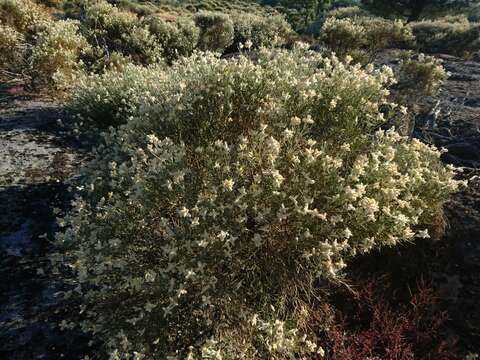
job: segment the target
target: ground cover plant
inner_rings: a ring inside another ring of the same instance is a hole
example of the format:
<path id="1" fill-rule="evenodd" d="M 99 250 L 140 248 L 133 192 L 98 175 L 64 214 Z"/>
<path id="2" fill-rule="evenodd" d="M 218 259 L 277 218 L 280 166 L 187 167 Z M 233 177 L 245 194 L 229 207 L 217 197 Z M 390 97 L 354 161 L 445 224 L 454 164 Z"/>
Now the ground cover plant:
<path id="1" fill-rule="evenodd" d="M 457 187 L 452 170 L 439 164 L 440 151 L 390 131 L 377 130 L 387 120 L 379 108 L 396 106 L 387 102 L 388 88 L 394 80 L 390 68 L 378 70 L 343 63 L 334 57 L 324 57 L 301 47 L 293 51 L 261 50 L 255 62 L 244 55 L 226 61 L 211 55 L 199 55 L 181 61 L 157 77 L 163 79 L 148 90 L 152 99 L 118 127 L 110 129 L 91 164 L 83 172 L 74 210 L 63 221 L 66 230 L 58 236 L 58 244 L 65 250 L 53 257 L 57 266 L 69 266 L 76 290 L 67 294 L 80 297 L 86 318 L 79 325 L 86 331 L 101 335 L 110 356 L 121 358 L 134 356 L 196 358 L 286 358 L 325 352 L 316 336 L 315 323 L 309 323 L 316 282 L 339 280 L 349 258 L 385 246 L 428 235 L 427 228 L 438 219 L 443 203 Z M 101 86 L 85 107 L 99 109 L 104 105 Z M 107 87 L 116 87 L 116 81 L 104 82 Z M 90 84 L 95 92 L 98 82 Z"/>

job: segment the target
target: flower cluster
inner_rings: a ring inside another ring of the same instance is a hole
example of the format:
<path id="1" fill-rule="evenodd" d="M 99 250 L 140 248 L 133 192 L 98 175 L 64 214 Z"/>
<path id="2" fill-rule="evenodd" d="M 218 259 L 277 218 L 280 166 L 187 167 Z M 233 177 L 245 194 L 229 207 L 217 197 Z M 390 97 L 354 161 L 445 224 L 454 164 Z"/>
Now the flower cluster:
<path id="1" fill-rule="evenodd" d="M 19 32 L 10 26 L 0 24 L 0 80 L 7 80 L 12 77 L 16 76 L 17 73 L 20 72 L 24 61 L 26 49 L 26 44 L 24 36 Z"/>
<path id="2" fill-rule="evenodd" d="M 393 71 L 343 63 L 334 57 L 325 58 L 300 46 L 291 51 L 261 49 L 253 61 L 244 55 L 226 61 L 208 53 L 181 60 L 168 70 L 151 70 L 159 79 L 148 91 L 147 102 L 131 110 L 125 124 L 110 129 L 77 183 L 78 193 L 71 212 L 59 222 L 64 228 L 57 238 L 60 251 L 51 258 L 73 288 L 66 296 L 78 296 L 85 318 L 79 323 L 83 330 L 101 336 L 112 359 L 142 358 L 239 359 L 312 357 L 324 354 L 309 320 L 316 293 L 315 281 L 338 279 L 352 256 L 428 235 L 425 230 L 440 214 L 443 202 L 458 186 L 452 169 L 441 166 L 439 150 L 401 136 L 394 131 L 377 131 L 386 120 L 380 108 L 396 106 L 387 102 L 387 86 L 393 83 Z M 108 94 L 108 83 L 99 81 L 90 85 L 106 87 L 89 98 L 93 107 L 105 101 L 99 94 Z"/>
<path id="3" fill-rule="evenodd" d="M 47 83 L 57 79 L 58 83 L 72 80 L 76 75 L 77 71 L 81 69 L 82 65 L 79 61 L 80 56 L 89 46 L 85 38 L 78 32 L 78 23 L 70 20 L 62 20 L 53 22 L 46 22 L 38 25 L 38 29 L 35 39 L 35 45 L 33 48 L 32 56 L 33 70 L 35 74 L 35 81 Z"/>

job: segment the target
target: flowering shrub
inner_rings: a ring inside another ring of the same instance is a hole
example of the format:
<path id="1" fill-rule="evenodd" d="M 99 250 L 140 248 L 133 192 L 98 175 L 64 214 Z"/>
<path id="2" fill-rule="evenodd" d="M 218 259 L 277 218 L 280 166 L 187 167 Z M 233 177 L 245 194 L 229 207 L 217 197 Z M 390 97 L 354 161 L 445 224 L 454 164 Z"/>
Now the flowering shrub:
<path id="1" fill-rule="evenodd" d="M 408 92 L 409 96 L 418 98 L 419 95 L 428 96 L 432 96 L 436 95 L 443 81 L 446 80 L 447 76 L 446 72 L 442 65 L 441 60 L 435 58 L 435 57 L 422 54 L 415 55 L 411 52 L 407 51 L 402 53 L 398 71 L 397 70 L 398 87 Z"/>
<path id="2" fill-rule="evenodd" d="M 196 47 L 199 40 L 199 30 L 196 26 L 193 20 L 187 17 L 181 17 L 172 22 L 167 21 L 158 16 L 150 16 L 143 21 L 148 27 L 149 31 L 154 35 L 162 46 L 163 56 L 170 62 L 182 56 L 187 56 L 191 55 Z"/>
<path id="3" fill-rule="evenodd" d="M 196 24 L 200 30 L 200 36 L 198 46 L 200 50 L 207 50 L 221 53 L 233 43 L 234 35 L 234 26 L 232 21 L 228 15 L 221 13 L 203 11 L 195 15 L 194 19 Z"/>
<path id="4" fill-rule="evenodd" d="M 268 17 L 245 13 L 241 13 L 233 15 L 234 29 L 234 45 L 237 50 L 240 44 L 244 44 L 250 41 L 253 48 L 258 48 L 263 46 L 282 45 L 285 43 L 288 37 L 293 31 L 287 21 L 280 15 Z"/>
<path id="5" fill-rule="evenodd" d="M 0 0 L 0 24 L 6 25 L 25 35 L 31 35 L 34 29 L 35 25 L 39 22 L 50 20 L 51 18 L 45 9 L 31 0 Z"/>
<path id="6" fill-rule="evenodd" d="M 469 22 L 467 18 L 462 16 L 446 17 L 433 20 L 428 20 L 417 22 L 412 24 L 413 31 L 415 35 L 418 48 L 423 51 L 434 52 L 443 52 L 452 53 L 458 55 L 468 55 L 480 50 L 480 43 L 479 39 L 480 31 L 480 25 Z"/>
<path id="7" fill-rule="evenodd" d="M 342 19 L 338 19 L 333 17 L 329 17 L 325 21 L 320 31 L 320 40 L 325 44 L 339 56 L 343 57 L 348 54 L 359 55 L 360 50 L 367 45 L 367 38 L 366 34 L 367 30 L 363 25 L 355 22 L 348 18 Z"/>
<path id="8" fill-rule="evenodd" d="M 26 45 L 24 36 L 13 28 L 9 26 L 1 25 L 0 23 L 0 81 L 7 81 L 15 77 L 22 71 L 22 67 L 26 50 Z"/>
<path id="9" fill-rule="evenodd" d="M 155 99 L 149 94 L 156 87 L 161 85 L 165 76 L 160 65 L 153 65 L 149 67 L 138 66 L 131 64 L 126 64 L 117 69 L 113 69 L 102 74 L 96 74 L 80 77 L 71 91 L 71 96 L 69 100 L 69 109 L 75 121 L 75 132 L 98 136 L 99 130 L 105 130 L 110 126 L 116 127 L 127 122 L 128 118 L 139 111 L 140 107 L 149 103 Z"/>
<path id="10" fill-rule="evenodd" d="M 317 278 L 334 279 L 340 277 L 349 257 L 383 246 L 394 246 L 400 242 L 428 236 L 425 226 L 435 219 L 448 195 L 457 188 L 452 169 L 441 166 L 439 151 L 416 140 L 410 141 L 392 131 L 375 131 L 386 120 L 379 107 L 389 107 L 387 86 L 393 82 L 391 69 L 364 69 L 299 48 L 292 51 L 261 49 L 254 62 L 243 55 L 228 61 L 209 54 L 183 59 L 167 71 L 156 70 L 159 80 L 141 94 L 149 100 L 122 126 L 110 129 L 91 164 L 83 170 L 73 211 L 59 222 L 66 229 L 56 238 L 62 251 L 51 258 L 56 265 L 69 267 L 64 274 L 75 290 L 66 294 L 78 296 L 85 319 L 79 323 L 82 329 L 102 337 L 112 358 L 288 359 L 325 353 L 317 342 L 309 319 Z M 114 81 L 93 78 L 90 105 L 84 97 L 79 108 L 92 109 L 110 99 Z M 142 84 L 145 74 L 133 67 L 129 72 Z M 75 326 L 66 321 L 63 326 Z"/>
<path id="11" fill-rule="evenodd" d="M 357 19 L 367 30 L 367 40 L 369 45 L 369 51 L 375 55 L 377 53 L 381 50 L 391 47 L 404 47 L 411 46 L 415 40 L 410 26 L 399 20 L 391 21 L 375 17 L 366 17 Z"/>
<path id="12" fill-rule="evenodd" d="M 40 25 L 36 36 L 32 54 L 32 63 L 34 75 L 34 80 L 41 83 L 48 83 L 56 79 L 64 81 L 72 80 L 76 73 L 82 67 L 78 60 L 81 54 L 88 46 L 86 39 L 78 32 L 78 23 L 70 20 L 61 20 L 53 22 L 47 22 Z"/>
<path id="13" fill-rule="evenodd" d="M 328 17 L 322 27 L 320 34 L 320 38 L 325 44 L 339 55 L 344 56 L 350 53 L 355 58 L 359 60 L 363 58 L 370 60 L 374 59 L 378 52 L 392 46 L 406 46 L 411 44 L 414 39 L 411 28 L 400 21 L 391 21 L 375 17 L 367 17 L 341 18 Z"/>
<path id="14" fill-rule="evenodd" d="M 106 55 L 112 52 L 120 53 L 127 57 L 133 62 L 143 64 L 151 64 L 159 61 L 162 54 L 162 48 L 155 36 L 151 34 L 148 28 L 141 24 L 140 20 L 135 13 L 123 10 L 105 1 L 98 0 L 91 2 L 82 0 L 69 2 L 66 11 L 67 16 L 81 20 L 82 30 L 85 35 L 91 44 L 102 49 Z"/>

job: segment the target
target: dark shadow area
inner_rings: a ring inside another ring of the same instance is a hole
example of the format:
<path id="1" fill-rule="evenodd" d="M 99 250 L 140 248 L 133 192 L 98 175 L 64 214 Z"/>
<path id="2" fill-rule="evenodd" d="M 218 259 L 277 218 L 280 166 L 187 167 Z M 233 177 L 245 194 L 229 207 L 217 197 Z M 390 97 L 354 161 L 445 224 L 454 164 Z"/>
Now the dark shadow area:
<path id="1" fill-rule="evenodd" d="M 61 331 L 57 324 L 70 313 L 72 305 L 63 300 L 60 293 L 64 286 L 48 272 L 48 255 L 52 248 L 50 241 L 57 229 L 55 208 L 64 213 L 69 206 L 70 196 L 64 183 L 45 183 L 23 187 L 11 187 L 0 191 L 0 275 L 4 280 L 0 284 L 0 359 L 46 359 L 81 358 L 88 346 L 88 339 L 84 334 L 74 331 Z"/>

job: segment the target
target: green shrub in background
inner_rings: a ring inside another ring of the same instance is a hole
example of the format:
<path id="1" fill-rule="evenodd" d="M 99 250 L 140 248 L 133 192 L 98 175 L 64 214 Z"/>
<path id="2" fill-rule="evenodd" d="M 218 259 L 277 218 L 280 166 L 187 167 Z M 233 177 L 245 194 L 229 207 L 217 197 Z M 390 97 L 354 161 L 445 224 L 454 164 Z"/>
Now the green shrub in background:
<path id="1" fill-rule="evenodd" d="M 448 16 L 432 20 L 428 20 L 412 23 L 413 32 L 416 38 L 417 47 L 422 51 L 429 52 L 442 52 L 468 56 L 480 50 L 480 24 L 476 23 L 472 23 L 464 16 Z"/>
<path id="2" fill-rule="evenodd" d="M 433 96 L 437 94 L 440 87 L 444 80 L 446 80 L 447 76 L 446 72 L 442 65 L 441 61 L 432 56 L 421 54 L 414 54 L 412 51 L 402 52 L 400 64 L 396 77 L 398 82 L 397 87 L 407 90 L 411 98 L 422 96 Z M 413 102 L 406 99 L 409 103 Z"/>
<path id="3" fill-rule="evenodd" d="M 412 46 L 414 39 L 411 27 L 399 20 L 393 21 L 371 16 L 365 17 L 352 17 L 338 18 L 333 17 L 327 17 L 320 31 L 320 40 L 329 48 L 340 56 L 352 55 L 356 61 L 372 61 L 380 51 L 393 46 L 401 47 Z"/>
<path id="4" fill-rule="evenodd" d="M 234 38 L 234 26 L 232 21 L 228 15 L 222 13 L 202 11 L 195 15 L 194 19 L 196 24 L 200 30 L 200 34 L 198 46 L 199 50 L 218 52 L 222 53 L 227 48 L 232 45 Z"/>
<path id="5" fill-rule="evenodd" d="M 340 19 L 329 17 L 324 22 L 320 31 L 320 41 L 342 58 L 348 54 L 352 55 L 356 58 L 361 57 L 360 50 L 367 46 L 367 39 L 366 30 L 364 26 L 355 22 L 348 18 Z"/>
<path id="6" fill-rule="evenodd" d="M 83 52 L 88 49 L 88 44 L 85 38 L 78 32 L 78 23 L 69 20 L 65 21 L 57 21 L 52 18 L 46 9 L 32 1 L 26 0 L 13 1 L 9 0 L 0 0 L 1 51 L 3 60 L 0 66 L 0 70 L 4 79 L 22 81 L 31 86 L 55 86 L 57 81 L 71 81 L 76 74 L 83 67 L 79 60 Z"/>
<path id="7" fill-rule="evenodd" d="M 12 27 L 17 31 L 29 37 L 34 34 L 35 25 L 41 22 L 51 20 L 51 17 L 47 10 L 33 1 L 29 0 L 0 0 L 0 24 Z"/>
<path id="8" fill-rule="evenodd" d="M 280 46 L 284 44 L 293 31 L 287 21 L 281 15 L 266 17 L 268 16 L 259 16 L 254 14 L 240 13 L 238 14 L 232 15 L 234 26 L 234 46 L 237 50 L 241 44 L 245 44 L 247 41 L 251 42 L 253 48 L 258 48 L 264 46 Z"/>
<path id="9" fill-rule="evenodd" d="M 61 20 L 53 22 L 46 22 L 39 26 L 34 46 L 32 52 L 32 79 L 35 83 L 46 84 L 56 81 L 66 83 L 70 82 L 77 76 L 77 71 L 81 70 L 82 66 L 79 60 L 82 53 L 88 48 L 88 44 L 85 38 L 79 32 L 77 21 L 67 20 Z"/>
<path id="10" fill-rule="evenodd" d="M 158 16 L 150 16 L 143 20 L 149 30 L 156 38 L 161 45 L 164 58 L 171 62 L 182 56 L 188 56 L 192 54 L 197 45 L 199 40 L 200 30 L 196 26 L 194 21 L 189 17 L 181 17 L 177 18 L 173 21 L 167 21 Z"/>
<path id="11" fill-rule="evenodd" d="M 0 81 L 5 82 L 15 80 L 19 77 L 22 77 L 21 73 L 23 71 L 27 47 L 25 39 L 23 35 L 12 27 L 7 25 L 0 25 Z"/>
<path id="12" fill-rule="evenodd" d="M 380 108 L 395 106 L 387 101 L 388 88 L 394 82 L 391 69 L 374 70 L 372 65 L 364 69 L 298 47 L 293 51 L 261 49 L 254 61 L 243 55 L 226 61 L 208 53 L 181 60 L 168 70 L 129 67 L 123 72 L 90 78 L 74 101 L 79 112 L 112 125 L 131 114 L 124 124 L 110 131 L 96 151 L 95 159 L 83 170 L 73 210 L 59 224 L 65 228 L 57 237 L 60 252 L 51 258 L 75 290 L 65 293 L 81 300 L 82 329 L 103 340 L 111 358 L 259 359 L 287 359 L 323 355 L 323 350 L 315 337 L 315 323 L 311 317 L 318 279 L 339 279 L 348 258 L 377 248 L 428 236 L 425 227 L 437 218 L 448 195 L 457 188 L 452 169 L 441 166 L 439 151 L 416 140 L 410 141 L 392 131 L 376 131 L 387 120 Z M 135 96 L 140 102 L 119 115 L 117 111 Z M 156 78 L 147 87 L 145 77 Z M 64 321 L 62 326 L 73 327 L 73 322 Z"/>
<path id="13" fill-rule="evenodd" d="M 102 0 L 89 1 L 83 0 L 72 0 L 65 3 L 65 12 L 67 17 L 81 20 L 82 31 L 92 46 L 103 49 L 104 56 L 108 57 L 111 52 L 120 53 L 129 58 L 133 62 L 141 64 L 150 64 L 160 61 L 162 53 L 162 48 L 157 39 L 141 21 L 136 14 L 127 10 L 123 10 Z"/>

